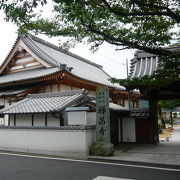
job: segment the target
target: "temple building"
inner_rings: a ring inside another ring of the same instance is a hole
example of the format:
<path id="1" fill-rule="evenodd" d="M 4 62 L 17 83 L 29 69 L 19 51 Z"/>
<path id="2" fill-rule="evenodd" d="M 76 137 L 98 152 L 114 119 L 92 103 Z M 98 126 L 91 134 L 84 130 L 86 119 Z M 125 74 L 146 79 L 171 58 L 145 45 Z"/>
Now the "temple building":
<path id="1" fill-rule="evenodd" d="M 10 105 L 22 100 L 26 97 L 31 97 L 31 95 L 27 96 L 29 94 L 54 93 L 77 90 L 85 89 L 88 94 L 92 96 L 95 96 L 96 87 L 101 86 L 109 86 L 110 97 L 113 103 L 115 103 L 123 107 L 128 107 L 128 94 L 124 87 L 123 87 L 118 84 L 112 84 L 109 80 L 111 77 L 103 70 L 102 66 L 85 59 L 69 52 L 64 51 L 58 47 L 30 34 L 24 35 L 19 35 L 15 43 L 7 57 L 3 63 L 0 68 L 0 109 L 6 108 Z M 10 117 L 6 111 L 3 120 L 3 115 L 1 115 L 1 124 L 12 125 L 10 122 Z M 131 97 L 131 100 L 134 107 L 138 107 L 139 94 L 133 93 Z M 48 97 L 52 95 L 47 94 Z M 18 114 L 18 111 L 15 112 Z"/>
<path id="2" fill-rule="evenodd" d="M 138 107 L 140 94 L 133 92 L 128 99 L 128 93 L 124 87 L 117 84 L 112 84 L 109 80 L 111 77 L 103 70 L 102 66 L 92 62 L 74 54 L 67 52 L 52 44 L 30 34 L 19 35 L 9 54 L 0 67 L 0 134 L 0 150 L 16 151 L 57 155 L 73 156 L 89 154 L 89 146 L 96 141 L 96 88 L 100 86 L 106 86 L 109 90 L 110 101 L 109 105 L 110 113 L 110 128 L 111 142 L 116 145 L 122 142 L 137 142 L 141 139 L 139 135 L 136 137 L 136 124 L 134 116 L 136 112 L 130 118 L 129 98 L 133 107 Z"/>

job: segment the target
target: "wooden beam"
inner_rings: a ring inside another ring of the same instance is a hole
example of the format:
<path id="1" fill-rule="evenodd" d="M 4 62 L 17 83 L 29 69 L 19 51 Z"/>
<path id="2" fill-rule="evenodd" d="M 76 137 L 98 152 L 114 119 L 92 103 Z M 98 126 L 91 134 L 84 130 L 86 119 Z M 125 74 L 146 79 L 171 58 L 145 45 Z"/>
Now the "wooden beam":
<path id="1" fill-rule="evenodd" d="M 12 73 L 22 71 L 23 69 L 23 71 L 27 70 L 34 69 L 42 67 L 44 67 L 44 66 L 40 64 L 41 65 L 37 65 L 25 68 L 22 68 L 14 70 L 11 70 L 7 73 Z"/>
<path id="2" fill-rule="evenodd" d="M 14 66 L 17 66 L 24 65 L 36 62 L 38 62 L 37 60 L 33 59 L 34 60 L 30 60 L 25 62 L 19 63 L 15 63 Z M 40 64 L 41 63 L 39 63 L 39 64 Z"/>
<path id="3" fill-rule="evenodd" d="M 19 57 L 14 58 L 17 60 L 19 60 L 25 58 L 31 57 L 31 55 L 29 54 L 27 55 L 26 55 Z"/>

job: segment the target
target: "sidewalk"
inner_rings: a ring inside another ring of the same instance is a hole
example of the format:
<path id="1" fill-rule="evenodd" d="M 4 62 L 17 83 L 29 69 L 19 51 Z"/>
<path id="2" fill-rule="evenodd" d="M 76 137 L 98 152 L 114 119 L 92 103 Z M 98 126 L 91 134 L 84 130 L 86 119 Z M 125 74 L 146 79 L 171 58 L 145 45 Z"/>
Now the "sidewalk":
<path id="1" fill-rule="evenodd" d="M 146 145 L 138 145 L 134 144 L 120 145 L 120 147 L 115 150 L 114 155 L 115 156 L 107 157 L 100 157 L 90 156 L 90 158 L 94 158 L 103 160 L 120 161 L 134 162 L 151 163 L 161 164 L 170 165 L 176 165 L 180 166 L 180 126 L 176 125 L 173 132 L 172 137 L 168 139 L 170 140 L 167 142 L 163 142 L 157 145 L 150 145 L 152 144 Z"/>

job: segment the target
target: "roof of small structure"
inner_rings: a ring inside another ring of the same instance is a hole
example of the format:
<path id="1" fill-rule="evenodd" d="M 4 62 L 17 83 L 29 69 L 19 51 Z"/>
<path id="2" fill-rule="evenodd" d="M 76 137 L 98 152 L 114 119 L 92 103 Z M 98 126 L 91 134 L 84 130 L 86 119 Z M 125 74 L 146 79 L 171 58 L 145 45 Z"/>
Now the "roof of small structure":
<path id="1" fill-rule="evenodd" d="M 140 109 L 132 109 L 130 112 L 130 116 L 135 117 L 149 117 L 150 116 L 149 111 L 149 109 L 147 108 L 144 108 Z"/>
<path id="2" fill-rule="evenodd" d="M 130 109 L 126 107 L 121 106 L 117 104 L 111 102 L 109 103 L 109 107 L 111 110 L 118 111 L 130 111 Z"/>
<path id="3" fill-rule="evenodd" d="M 12 55 L 16 46 L 24 46 L 27 48 L 29 48 L 30 52 L 40 59 L 48 65 L 47 67 L 35 69 L 33 70 L 26 70 L 19 72 L 14 72 L 10 74 L 0 74 L 0 85 L 3 83 L 8 83 L 14 81 L 19 81 L 23 79 L 31 79 L 49 74 L 62 70 L 61 65 L 65 65 L 66 67 L 70 68 L 69 72 L 74 75 L 80 78 L 112 87 L 125 90 L 125 88 L 124 87 L 119 85 L 120 84 L 112 84 L 108 79 L 112 78 L 102 69 L 102 66 L 69 52 L 67 52 L 52 44 L 37 37 L 30 34 L 25 34 L 27 35 L 20 35 L 17 40 L 11 51 L 2 65 L 0 70 L 3 71 L 7 64 L 7 62 Z M 21 41 L 23 42 L 18 45 L 19 44 L 17 43 Z M 65 70 L 67 69 L 62 69 Z"/>
<path id="4" fill-rule="evenodd" d="M 109 104 L 109 109 L 115 111 L 119 111 L 123 112 L 124 111 L 128 112 L 131 110 L 129 108 L 125 107 L 122 106 L 114 103 L 110 101 Z M 91 96 L 89 96 L 89 101 L 87 102 L 94 105 L 95 108 L 96 104 L 96 98 Z"/>
<path id="5" fill-rule="evenodd" d="M 63 110 L 67 107 L 69 106 L 73 106 L 73 104 L 82 98 L 87 94 L 85 90 L 74 90 L 72 91 L 68 91 L 57 93 L 50 93 L 34 94 L 30 94 L 23 100 L 9 106 L 5 108 L 0 111 L 1 114 L 11 114 L 38 113 L 44 113 L 59 112 Z"/>
<path id="6" fill-rule="evenodd" d="M 152 75 L 155 70 L 157 69 L 158 65 L 158 60 L 159 60 L 158 56 L 153 54 L 147 53 L 141 50 L 137 50 L 134 56 L 134 59 L 131 60 L 130 75 L 132 77 L 141 77 L 147 75 Z M 167 50 L 174 51 L 180 49 L 180 47 L 168 47 Z"/>

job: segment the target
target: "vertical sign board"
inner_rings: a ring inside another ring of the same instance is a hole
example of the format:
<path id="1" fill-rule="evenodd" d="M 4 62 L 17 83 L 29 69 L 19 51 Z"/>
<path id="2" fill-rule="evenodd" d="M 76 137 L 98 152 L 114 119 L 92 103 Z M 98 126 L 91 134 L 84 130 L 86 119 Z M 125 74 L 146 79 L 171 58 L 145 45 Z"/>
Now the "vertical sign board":
<path id="1" fill-rule="evenodd" d="M 96 138 L 97 142 L 111 143 L 110 142 L 110 120 L 109 103 L 109 91 L 108 87 L 98 87 L 96 90 L 96 124 Z"/>

